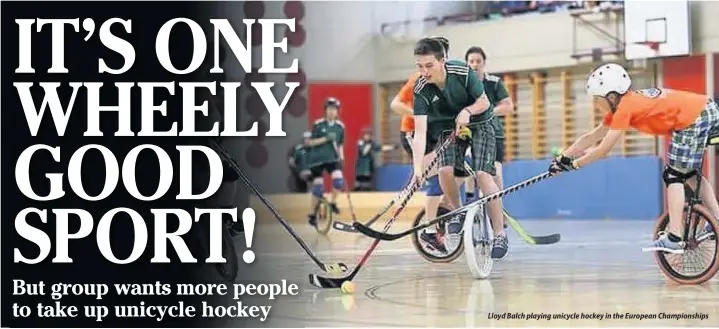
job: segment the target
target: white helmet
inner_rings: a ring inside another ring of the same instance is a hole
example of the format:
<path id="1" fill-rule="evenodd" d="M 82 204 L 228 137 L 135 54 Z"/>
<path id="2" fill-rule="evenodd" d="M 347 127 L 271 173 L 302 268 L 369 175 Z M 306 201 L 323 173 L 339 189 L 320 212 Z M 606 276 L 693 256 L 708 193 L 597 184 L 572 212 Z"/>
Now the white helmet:
<path id="1" fill-rule="evenodd" d="M 628 73 L 621 65 L 613 63 L 608 63 L 600 66 L 591 73 L 587 81 L 586 88 L 587 91 L 590 96 L 597 96 L 606 97 L 610 92 L 615 92 L 621 95 L 625 94 L 629 89 L 631 85 L 631 79 Z"/>

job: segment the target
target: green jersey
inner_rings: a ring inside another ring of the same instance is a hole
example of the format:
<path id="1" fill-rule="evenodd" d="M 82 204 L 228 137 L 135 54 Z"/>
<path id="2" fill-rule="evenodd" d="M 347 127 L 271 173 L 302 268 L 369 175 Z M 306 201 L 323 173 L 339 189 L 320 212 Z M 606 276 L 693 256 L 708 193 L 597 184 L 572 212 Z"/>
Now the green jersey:
<path id="1" fill-rule="evenodd" d="M 359 140 L 357 146 L 357 150 L 358 150 L 355 168 L 355 176 L 370 176 L 373 170 L 374 166 L 374 155 L 381 151 L 382 147 L 377 142 L 371 141 Z"/>
<path id="2" fill-rule="evenodd" d="M 341 121 L 337 120 L 331 122 L 325 119 L 318 119 L 313 125 L 311 138 L 314 139 L 326 137 L 330 140 L 328 142 L 315 146 L 310 149 L 310 159 L 309 164 L 311 168 L 324 164 L 339 162 L 338 148 L 343 145 L 344 139 L 344 125 Z"/>
<path id="3" fill-rule="evenodd" d="M 483 80 L 485 91 L 489 100 L 492 111 L 499 102 L 509 97 L 508 92 L 503 84 L 502 79 L 496 75 L 486 74 Z M 505 132 L 504 125 L 505 117 L 495 115 L 492 122 L 494 127 L 496 138 L 505 138 Z"/>
<path id="4" fill-rule="evenodd" d="M 309 163 L 309 157 L 308 148 L 303 144 L 298 144 L 293 147 L 291 156 L 293 160 L 295 167 L 296 172 L 299 173 L 306 170 L 310 170 Z"/>
<path id="5" fill-rule="evenodd" d="M 444 87 L 440 88 L 423 77 L 417 79 L 414 89 L 414 116 L 426 115 L 428 124 L 427 137 L 428 135 L 427 151 L 433 147 L 442 131 L 455 129 L 455 120 L 458 114 L 465 108 L 475 103 L 485 92 L 484 85 L 477 75 L 466 63 L 456 60 L 449 60 L 445 64 L 446 77 Z M 478 115 L 472 116 L 471 122 L 485 121 L 491 118 L 493 114 L 490 109 Z"/>

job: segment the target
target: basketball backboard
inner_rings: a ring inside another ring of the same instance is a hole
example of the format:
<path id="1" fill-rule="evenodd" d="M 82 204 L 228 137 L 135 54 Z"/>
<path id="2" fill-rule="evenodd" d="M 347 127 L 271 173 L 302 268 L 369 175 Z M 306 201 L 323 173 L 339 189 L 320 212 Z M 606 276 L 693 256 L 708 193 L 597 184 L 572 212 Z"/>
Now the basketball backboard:
<path id="1" fill-rule="evenodd" d="M 627 1 L 623 2 L 625 10 L 624 19 L 625 43 L 625 57 L 629 60 L 645 59 L 650 58 L 687 55 L 691 53 L 691 23 L 689 7 L 689 2 L 685 0 L 673 0 L 669 1 Z"/>

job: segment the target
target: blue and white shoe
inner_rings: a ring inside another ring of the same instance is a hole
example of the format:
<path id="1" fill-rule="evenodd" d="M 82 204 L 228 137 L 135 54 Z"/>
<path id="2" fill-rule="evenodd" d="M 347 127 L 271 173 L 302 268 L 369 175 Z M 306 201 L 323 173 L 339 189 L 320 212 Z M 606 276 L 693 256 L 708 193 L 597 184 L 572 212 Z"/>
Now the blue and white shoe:
<path id="1" fill-rule="evenodd" d="M 492 242 L 492 248 L 491 253 L 492 259 L 498 260 L 502 260 L 506 258 L 508 254 L 508 243 L 509 245 L 508 238 L 504 235 L 496 235 Z"/>
<path id="2" fill-rule="evenodd" d="M 709 222 L 706 222 L 704 227 L 701 232 L 700 231 L 697 235 L 697 240 L 703 240 L 708 238 L 711 239 L 716 237 L 716 233 L 714 232 L 712 227 Z"/>
<path id="3" fill-rule="evenodd" d="M 456 235 L 460 234 L 462 229 L 464 216 L 463 214 L 458 214 L 450 219 L 449 223 L 447 225 L 447 231 L 449 234 Z"/>
<path id="4" fill-rule="evenodd" d="M 684 251 L 684 242 L 673 242 L 669 239 L 669 235 L 665 232 L 661 232 L 658 238 L 649 245 L 642 248 L 642 251 L 647 252 L 660 251 L 668 253 L 677 254 L 682 254 Z"/>

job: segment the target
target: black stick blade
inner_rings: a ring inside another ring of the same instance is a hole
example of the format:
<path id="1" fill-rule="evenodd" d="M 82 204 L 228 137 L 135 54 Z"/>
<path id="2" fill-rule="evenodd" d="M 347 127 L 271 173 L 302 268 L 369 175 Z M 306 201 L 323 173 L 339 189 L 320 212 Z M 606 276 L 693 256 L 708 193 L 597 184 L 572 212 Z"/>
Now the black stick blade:
<path id="1" fill-rule="evenodd" d="M 396 240 L 405 236 L 412 233 L 414 231 L 410 230 L 408 234 L 407 232 L 402 232 L 398 234 L 392 234 L 383 232 L 379 232 L 372 229 L 356 221 L 353 225 L 355 229 L 364 235 L 372 238 L 387 241 L 391 241 Z"/>
<path id="2" fill-rule="evenodd" d="M 320 288 L 329 289 L 333 289 L 340 288 L 343 282 L 349 278 L 328 278 L 319 276 L 315 274 L 309 274 L 309 280 L 310 284 L 316 287 Z"/>
<path id="3" fill-rule="evenodd" d="M 344 222 L 335 221 L 334 223 L 333 221 L 333 228 L 340 231 L 351 233 L 357 233 L 357 231 L 352 225 L 344 223 Z"/>
<path id="4" fill-rule="evenodd" d="M 533 237 L 535 241 L 535 244 L 540 245 L 545 245 L 554 244 L 559 242 L 561 238 L 561 234 L 554 234 L 550 235 L 544 236 L 539 236 Z"/>

